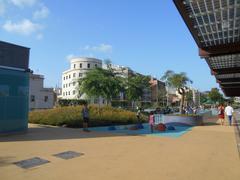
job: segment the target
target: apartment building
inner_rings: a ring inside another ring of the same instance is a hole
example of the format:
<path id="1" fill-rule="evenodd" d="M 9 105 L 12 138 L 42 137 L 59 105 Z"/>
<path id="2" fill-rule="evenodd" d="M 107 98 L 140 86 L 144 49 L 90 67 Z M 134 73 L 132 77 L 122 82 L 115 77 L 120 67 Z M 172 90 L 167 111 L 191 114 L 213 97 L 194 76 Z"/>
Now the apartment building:
<path id="1" fill-rule="evenodd" d="M 80 58 L 74 58 L 70 60 L 70 69 L 67 70 L 62 73 L 62 93 L 61 98 L 64 99 L 84 99 L 85 97 L 85 95 L 83 94 L 79 94 L 78 87 L 78 82 L 81 78 L 85 77 L 86 73 L 95 68 L 102 68 L 102 61 L 98 59 L 94 58 L 82 57 L 78 57 Z"/>

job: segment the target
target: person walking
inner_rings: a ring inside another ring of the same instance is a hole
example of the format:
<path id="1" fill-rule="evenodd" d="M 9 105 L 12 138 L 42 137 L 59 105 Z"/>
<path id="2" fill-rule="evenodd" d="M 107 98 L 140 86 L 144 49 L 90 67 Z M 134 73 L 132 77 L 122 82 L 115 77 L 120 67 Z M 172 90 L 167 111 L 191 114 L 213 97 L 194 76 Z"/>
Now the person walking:
<path id="1" fill-rule="evenodd" d="M 153 133 L 154 125 L 154 113 L 152 112 L 150 112 L 149 119 L 149 124 L 151 133 Z"/>
<path id="2" fill-rule="evenodd" d="M 223 104 L 219 104 L 221 105 L 218 107 L 218 118 L 222 126 L 223 124 L 224 126 L 225 120 L 225 116 L 224 111 L 225 113 Z"/>
<path id="3" fill-rule="evenodd" d="M 84 106 L 82 110 L 83 124 L 83 131 L 87 132 L 91 132 L 88 130 L 89 120 L 89 110 L 87 104 L 84 104 Z"/>
<path id="4" fill-rule="evenodd" d="M 232 123 L 232 119 L 234 111 L 233 109 L 230 105 L 230 103 L 227 104 L 229 105 L 225 108 L 225 112 L 228 118 L 229 124 L 231 127 Z"/>
<path id="5" fill-rule="evenodd" d="M 138 122 L 138 124 L 141 124 L 141 108 L 137 107 L 137 111 L 136 115 Z"/>

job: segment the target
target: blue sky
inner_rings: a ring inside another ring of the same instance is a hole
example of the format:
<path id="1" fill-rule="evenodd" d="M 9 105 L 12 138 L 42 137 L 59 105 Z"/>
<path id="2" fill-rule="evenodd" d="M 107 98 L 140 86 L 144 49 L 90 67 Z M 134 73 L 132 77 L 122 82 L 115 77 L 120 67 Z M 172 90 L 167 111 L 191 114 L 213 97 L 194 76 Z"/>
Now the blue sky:
<path id="1" fill-rule="evenodd" d="M 186 72 L 189 77 L 193 80 L 193 87 L 197 88 L 203 91 L 218 86 L 205 61 L 199 58 L 197 46 L 172 1 L 173 0 L 153 0 L 149 1 L 145 0 L 122 0 L 118 1 L 112 0 L 70 0 L 66 1 L 54 0 L 0 0 L 0 39 L 9 42 L 29 47 L 31 48 L 30 63 L 30 68 L 36 73 L 45 75 L 45 85 L 54 87 L 58 84 L 61 85 L 61 72 L 69 68 L 69 62 L 67 58 L 77 56 L 89 56 L 103 59 L 110 58 L 114 64 L 129 66 L 134 70 L 144 74 L 149 74 L 160 78 L 166 70 L 173 70 L 176 72 Z"/>

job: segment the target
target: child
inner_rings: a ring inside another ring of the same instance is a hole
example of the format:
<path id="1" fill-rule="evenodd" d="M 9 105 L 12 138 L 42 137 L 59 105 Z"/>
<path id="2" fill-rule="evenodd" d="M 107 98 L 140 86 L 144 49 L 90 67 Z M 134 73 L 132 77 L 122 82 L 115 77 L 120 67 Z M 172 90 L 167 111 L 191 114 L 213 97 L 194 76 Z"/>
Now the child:
<path id="1" fill-rule="evenodd" d="M 151 133 L 153 133 L 154 119 L 154 113 L 152 112 L 150 112 L 149 120 L 150 130 L 151 128 Z"/>

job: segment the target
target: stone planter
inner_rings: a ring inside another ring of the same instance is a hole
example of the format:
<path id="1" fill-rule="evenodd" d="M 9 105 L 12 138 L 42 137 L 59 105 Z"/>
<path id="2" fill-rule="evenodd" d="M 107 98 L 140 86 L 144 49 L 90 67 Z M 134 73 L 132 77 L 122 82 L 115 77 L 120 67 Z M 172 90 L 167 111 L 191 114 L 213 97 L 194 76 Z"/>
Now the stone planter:
<path id="1" fill-rule="evenodd" d="M 164 115 L 163 118 L 163 123 L 167 125 L 174 125 L 191 126 L 199 126 L 203 125 L 203 117 L 201 116 L 192 116 L 182 115 L 184 116 L 178 115 Z"/>

